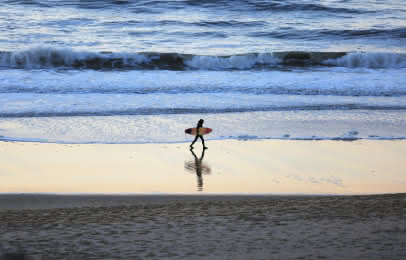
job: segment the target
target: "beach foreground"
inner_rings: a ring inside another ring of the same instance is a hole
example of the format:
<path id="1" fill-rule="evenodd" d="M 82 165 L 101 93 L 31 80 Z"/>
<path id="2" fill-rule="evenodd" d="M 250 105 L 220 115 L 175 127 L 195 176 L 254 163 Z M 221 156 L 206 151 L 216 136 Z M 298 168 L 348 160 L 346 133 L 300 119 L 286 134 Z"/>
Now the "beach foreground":
<path id="1" fill-rule="evenodd" d="M 38 195 L 10 195 L 0 195 L 0 251 L 4 259 L 206 259 L 404 259 L 406 255 L 406 194 L 357 196 L 181 196 L 164 196 L 160 195 L 134 196 L 78 195 L 74 196 Z"/>
<path id="2" fill-rule="evenodd" d="M 279 140 L 245 141 L 224 140 L 208 142 L 209 150 L 203 155 L 198 144 L 193 154 L 187 149 L 189 144 L 86 144 L 82 145 L 16 142 L 0 142 L 0 172 L 1 176 L 0 197 L 0 259 L 105 259 L 370 259 L 402 259 L 406 257 L 406 186 L 404 156 L 406 149 L 406 141 L 289 141 Z M 357 196 L 353 194 L 381 194 Z"/>

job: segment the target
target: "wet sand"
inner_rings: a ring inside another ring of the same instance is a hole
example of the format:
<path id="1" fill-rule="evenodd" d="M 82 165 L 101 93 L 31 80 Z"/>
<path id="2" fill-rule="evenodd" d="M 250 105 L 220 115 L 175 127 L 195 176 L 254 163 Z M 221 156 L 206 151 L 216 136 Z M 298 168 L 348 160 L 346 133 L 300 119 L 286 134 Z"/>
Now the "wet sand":
<path id="1" fill-rule="evenodd" d="M 405 165 L 406 141 L 362 141 L 348 142 L 326 141 L 208 141 L 209 149 L 202 158 L 201 149 L 197 146 L 193 155 L 187 148 L 188 144 L 130 144 L 126 145 L 92 144 L 82 145 L 11 142 L 0 142 L 0 237 L 0 259 L 245 259 L 402 259 L 406 257 L 406 186 Z M 132 193 L 128 195 L 111 195 L 118 193 Z M 353 194 L 381 194 L 357 196 Z M 339 194 L 347 196 L 334 196 L 330 194 Z"/>
<path id="2" fill-rule="evenodd" d="M 5 259 L 406 259 L 406 194 L 385 195 L 353 196 L 167 196 L 160 195 L 151 196 L 111 196 L 79 195 L 75 196 L 37 195 L 0 195 L 0 255 Z"/>
<path id="3" fill-rule="evenodd" d="M 202 157 L 201 143 L 197 144 L 193 155 L 189 150 L 188 143 L 177 144 L 61 144 L 18 142 L 0 142 L 0 193 L 131 193 L 200 194 L 204 193 L 273 194 L 372 194 L 406 192 L 406 163 L 404 159 L 406 152 L 406 141 L 305 141 L 272 140 L 252 141 L 221 140 L 207 142 L 209 148 Z"/>

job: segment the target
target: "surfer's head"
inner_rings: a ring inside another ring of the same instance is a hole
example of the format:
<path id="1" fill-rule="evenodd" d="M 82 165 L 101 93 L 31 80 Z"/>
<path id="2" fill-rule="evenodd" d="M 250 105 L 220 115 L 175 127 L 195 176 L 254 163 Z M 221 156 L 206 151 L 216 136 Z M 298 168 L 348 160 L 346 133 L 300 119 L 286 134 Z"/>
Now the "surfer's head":
<path id="1" fill-rule="evenodd" d="M 198 121 L 198 127 L 201 127 L 203 125 L 204 121 L 205 120 L 201 119 Z"/>

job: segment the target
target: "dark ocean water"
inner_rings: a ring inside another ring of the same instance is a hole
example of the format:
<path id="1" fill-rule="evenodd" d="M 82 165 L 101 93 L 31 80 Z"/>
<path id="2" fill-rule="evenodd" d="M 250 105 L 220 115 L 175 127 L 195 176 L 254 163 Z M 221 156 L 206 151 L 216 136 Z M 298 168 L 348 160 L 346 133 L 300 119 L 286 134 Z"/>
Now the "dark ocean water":
<path id="1" fill-rule="evenodd" d="M 327 1 L 260 1 L 256 0 L 170 1 L 2 1 L 0 8 L 0 139 L 82 143 L 95 142 L 123 143 L 130 142 L 184 142 L 183 129 L 196 123 L 200 117 L 216 130 L 209 136 L 214 139 L 236 138 L 241 139 L 271 138 L 296 139 L 401 139 L 406 137 L 406 1 L 331 0 Z"/>

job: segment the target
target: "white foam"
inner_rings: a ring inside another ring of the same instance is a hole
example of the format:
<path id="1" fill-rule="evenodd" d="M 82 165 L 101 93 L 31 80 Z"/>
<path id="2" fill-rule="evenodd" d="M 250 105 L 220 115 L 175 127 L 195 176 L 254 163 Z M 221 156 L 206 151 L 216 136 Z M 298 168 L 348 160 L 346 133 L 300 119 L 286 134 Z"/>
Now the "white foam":
<path id="1" fill-rule="evenodd" d="M 348 132 L 343 134 L 343 135 L 336 137 L 333 138 L 333 140 L 342 140 L 347 141 L 356 140 L 360 138 L 358 135 L 359 135 L 359 132 L 355 129 L 353 129 L 349 131 Z"/>
<path id="2" fill-rule="evenodd" d="M 324 62 L 325 64 L 330 65 L 345 67 L 352 68 L 362 67 L 363 68 L 406 68 L 406 54 L 386 53 L 350 53 L 338 59 L 330 59 Z"/>
<path id="3" fill-rule="evenodd" d="M 406 97 L 362 97 L 328 96 L 284 95 L 282 99 L 280 95 L 263 95 L 231 93 L 204 93 L 182 94 L 175 95 L 166 93 L 145 95 L 129 94 L 124 95 L 116 94 L 94 94 L 90 95 L 76 94 L 65 94 L 61 95 L 49 94 L 0 94 L 0 116 L 4 117 L 51 116 L 69 116 L 86 115 L 90 116 L 111 115 L 164 114 L 184 114 L 259 111 L 296 110 L 328 110 L 335 109 L 339 110 L 356 108 L 391 109 L 405 109 Z"/>
<path id="4" fill-rule="evenodd" d="M 108 93 L 114 92 L 121 93 L 136 91 L 145 93 L 158 91 L 174 93 L 195 92 L 210 92 L 227 93 L 231 92 L 262 93 L 289 94 L 344 95 L 363 96 L 367 95 L 376 96 L 406 95 L 406 79 L 404 69 L 379 70 L 367 69 L 325 68 L 319 70 L 305 71 L 296 70 L 290 71 L 176 71 L 95 71 L 91 70 L 77 71 L 64 71 L 58 72 L 41 70 L 37 71 L 23 70 L 0 70 L 0 92 L 7 91 L 14 93 L 37 90 L 43 93 L 64 93 L 91 92 L 95 90 L 99 93 L 104 91 Z"/>
<path id="5" fill-rule="evenodd" d="M 95 55 L 89 52 L 75 52 L 70 49 L 58 49 L 43 47 L 34 48 L 22 51 L 15 51 L 8 53 L 4 53 L 0 54 L 0 66 L 7 67 L 18 67 L 22 65 L 28 68 L 36 68 L 41 66 L 41 64 L 47 66 L 51 66 L 53 60 L 67 65 L 71 65 L 75 59 L 87 57 L 94 57 Z"/>
<path id="6" fill-rule="evenodd" d="M 98 62 L 94 59 L 100 59 L 106 61 L 107 68 L 118 59 L 123 66 L 135 66 L 153 61 L 159 60 L 161 55 L 170 56 L 174 59 L 165 60 L 165 58 L 161 61 L 164 68 L 172 67 L 176 68 L 178 59 L 182 59 L 185 65 L 191 68 L 206 70 L 230 70 L 232 69 L 245 70 L 253 69 L 257 66 L 270 65 L 279 65 L 283 64 L 283 60 L 272 53 L 257 53 L 226 56 L 210 56 L 200 55 L 192 56 L 180 54 L 140 53 L 118 52 L 114 53 L 100 52 L 80 51 L 67 48 L 62 48 L 46 47 L 41 46 L 19 51 L 6 52 L 0 53 L 0 66 L 5 67 L 18 68 L 22 67 L 32 69 L 47 67 L 72 67 L 78 63 L 88 64 L 92 68 L 92 62 Z M 394 53 L 349 53 L 340 58 L 324 60 L 322 64 L 333 66 L 352 68 L 406 68 L 406 54 Z M 151 67 L 157 64 L 151 63 Z"/>
<path id="7" fill-rule="evenodd" d="M 98 53 L 86 51 L 78 51 L 68 48 L 39 47 L 35 47 L 26 50 L 0 53 L 0 67 L 9 67 L 13 68 L 20 67 L 31 69 L 47 67 L 53 67 L 56 65 L 59 67 L 72 67 L 76 61 L 82 61 L 99 58 L 102 59 L 113 59 L 117 58 L 122 59 L 125 65 L 134 65 L 144 63 L 151 60 L 146 56 L 141 54 L 131 53 Z"/>
<path id="8" fill-rule="evenodd" d="M 211 70 L 237 69 L 248 69 L 252 68 L 256 65 L 261 64 L 267 64 L 271 65 L 280 64 L 281 60 L 270 53 L 265 53 L 263 54 L 235 55 L 228 57 L 204 56 L 194 56 L 191 60 L 187 60 L 185 63 L 189 66 L 193 68 Z"/>

